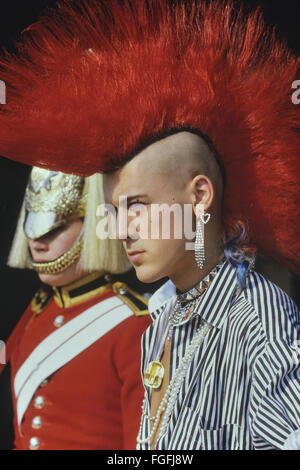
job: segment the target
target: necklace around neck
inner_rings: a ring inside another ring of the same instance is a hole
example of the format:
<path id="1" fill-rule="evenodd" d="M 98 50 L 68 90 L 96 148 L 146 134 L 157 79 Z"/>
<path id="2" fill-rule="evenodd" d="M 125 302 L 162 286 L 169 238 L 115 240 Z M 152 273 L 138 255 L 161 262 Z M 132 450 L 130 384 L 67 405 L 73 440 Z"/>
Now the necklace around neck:
<path id="1" fill-rule="evenodd" d="M 200 298 L 208 288 L 216 275 L 222 264 L 222 261 L 212 269 L 205 277 L 189 290 L 185 292 L 180 292 L 177 288 L 177 297 L 174 308 L 171 313 L 169 319 L 169 327 L 167 339 L 171 342 L 174 326 L 179 324 L 191 314 L 192 314 Z"/>

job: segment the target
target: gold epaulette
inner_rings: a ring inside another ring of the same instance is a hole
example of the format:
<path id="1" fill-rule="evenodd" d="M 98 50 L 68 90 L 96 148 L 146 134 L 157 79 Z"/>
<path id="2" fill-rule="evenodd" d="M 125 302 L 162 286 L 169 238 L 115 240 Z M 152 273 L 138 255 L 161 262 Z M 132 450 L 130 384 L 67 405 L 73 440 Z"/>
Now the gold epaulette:
<path id="1" fill-rule="evenodd" d="M 33 311 L 37 315 L 39 315 L 45 308 L 48 304 L 51 299 L 52 295 L 50 291 L 48 291 L 42 287 L 36 292 L 31 302 L 31 307 Z"/>
<path id="2" fill-rule="evenodd" d="M 148 302 L 147 298 L 133 290 L 129 288 L 127 284 L 123 282 L 113 282 L 112 286 L 113 290 L 118 297 L 133 311 L 136 316 L 143 316 L 149 314 L 148 309 Z"/>

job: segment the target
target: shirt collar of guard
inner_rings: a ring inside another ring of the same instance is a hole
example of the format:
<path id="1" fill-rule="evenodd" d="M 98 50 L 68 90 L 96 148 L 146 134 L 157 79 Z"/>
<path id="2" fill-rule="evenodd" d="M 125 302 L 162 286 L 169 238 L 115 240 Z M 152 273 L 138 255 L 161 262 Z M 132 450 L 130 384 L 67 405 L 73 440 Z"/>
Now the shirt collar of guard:
<path id="1" fill-rule="evenodd" d="M 241 290 L 238 284 L 236 273 L 236 268 L 226 259 L 205 293 L 201 297 L 199 303 L 196 308 L 195 313 L 211 325 L 220 328 L 225 318 L 224 312 L 229 309 L 235 298 L 240 294 Z M 157 290 L 149 300 L 149 313 L 154 321 L 162 311 L 169 308 L 172 303 L 176 301 L 176 287 L 170 279 Z"/>
<path id="2" fill-rule="evenodd" d="M 112 276 L 108 273 L 93 272 L 86 275 L 76 281 L 65 286 L 52 288 L 54 300 L 60 308 L 68 308 L 91 299 L 102 294 L 110 289 L 111 289 Z"/>

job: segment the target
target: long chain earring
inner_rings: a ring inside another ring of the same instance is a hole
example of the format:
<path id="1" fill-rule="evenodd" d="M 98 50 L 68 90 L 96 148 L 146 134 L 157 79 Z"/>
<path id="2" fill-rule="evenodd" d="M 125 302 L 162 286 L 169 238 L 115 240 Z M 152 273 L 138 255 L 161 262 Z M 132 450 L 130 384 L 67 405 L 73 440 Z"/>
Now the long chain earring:
<path id="1" fill-rule="evenodd" d="M 204 226 L 210 220 L 211 214 L 207 212 L 206 214 L 202 205 L 198 203 L 196 210 L 196 227 L 195 250 L 195 259 L 197 264 L 200 269 L 204 269 L 203 268 L 205 260 L 205 253 L 204 230 Z"/>

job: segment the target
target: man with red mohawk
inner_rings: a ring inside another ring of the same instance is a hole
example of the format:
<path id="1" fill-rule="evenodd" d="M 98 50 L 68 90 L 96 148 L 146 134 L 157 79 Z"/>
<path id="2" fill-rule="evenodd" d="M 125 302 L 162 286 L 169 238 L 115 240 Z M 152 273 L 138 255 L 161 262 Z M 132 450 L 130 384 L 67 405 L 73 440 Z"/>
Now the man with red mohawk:
<path id="1" fill-rule="evenodd" d="M 299 311 L 291 299 L 280 289 L 255 271 L 253 248 L 287 266 L 296 273 L 300 273 L 299 164 L 299 111 L 291 99 L 292 85 L 299 71 L 299 60 L 268 30 L 259 11 L 248 15 L 228 2 L 142 0 L 110 1 L 83 0 L 76 2 L 60 1 L 57 11 L 48 14 L 26 32 L 19 58 L 7 56 L 2 59 L 0 76 L 7 84 L 7 104 L 0 115 L 0 153 L 18 160 L 85 175 L 98 171 L 106 173 L 104 181 L 106 199 L 128 218 L 128 225 L 118 233 L 141 281 L 151 282 L 167 276 L 170 280 L 150 298 L 149 309 L 154 323 L 144 333 L 142 344 L 142 366 L 145 394 L 140 431 L 137 440 L 139 449 L 300 449 Z M 177 238 L 173 229 L 168 240 L 159 229 L 159 238 L 129 231 L 134 210 L 141 213 L 140 222 L 154 226 L 162 221 L 153 215 L 152 207 L 163 205 L 191 209 L 195 241 L 194 250 L 187 249 L 185 237 Z M 125 195 L 129 203 L 124 207 L 120 202 Z"/>

